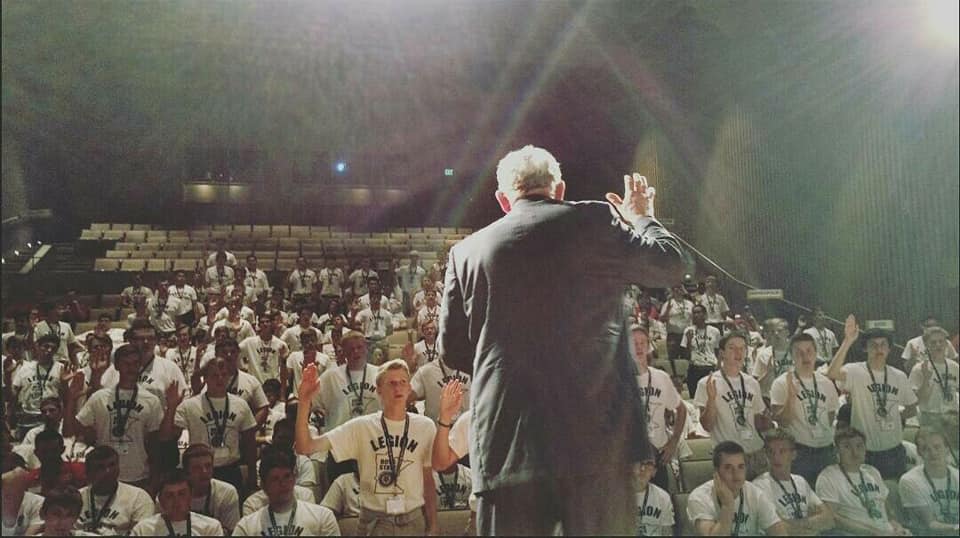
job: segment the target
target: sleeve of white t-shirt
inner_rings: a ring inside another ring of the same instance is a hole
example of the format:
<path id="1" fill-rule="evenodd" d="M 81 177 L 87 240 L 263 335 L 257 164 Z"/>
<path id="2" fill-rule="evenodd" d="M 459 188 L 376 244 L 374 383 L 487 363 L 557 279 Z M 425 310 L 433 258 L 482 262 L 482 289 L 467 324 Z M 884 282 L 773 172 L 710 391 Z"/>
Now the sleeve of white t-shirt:
<path id="1" fill-rule="evenodd" d="M 764 531 L 777 523 L 781 520 L 772 501 L 761 492 L 763 491 L 757 488 L 758 514 L 757 526 L 759 531 Z"/>
<path id="2" fill-rule="evenodd" d="M 689 346 L 688 340 L 691 333 L 691 331 L 689 328 L 684 330 L 683 336 L 680 344 L 682 348 L 688 348 Z"/>
<path id="3" fill-rule="evenodd" d="M 240 406 L 236 423 L 239 432 L 245 432 L 257 426 L 257 423 L 252 411 L 248 406 Z"/>
<path id="4" fill-rule="evenodd" d="M 460 458 L 466 456 L 470 452 L 469 437 L 470 416 L 469 413 L 463 413 L 455 422 L 448 435 L 448 443 L 451 450 Z"/>
<path id="5" fill-rule="evenodd" d="M 770 399 L 771 405 L 783 406 L 786 405 L 787 392 L 786 388 L 787 376 L 780 376 L 773 381 L 770 391 Z"/>
<path id="6" fill-rule="evenodd" d="M 707 390 L 705 385 L 707 380 L 711 379 L 712 373 L 700 379 L 695 390 L 694 399 L 694 404 L 698 407 L 705 408 L 707 404 L 708 398 Z"/>
<path id="7" fill-rule="evenodd" d="M 341 462 L 352 459 L 359 459 L 359 448 L 358 436 L 361 426 L 359 422 L 355 420 L 351 420 L 343 424 L 326 433 L 326 437 L 330 441 L 332 454 L 337 461 Z"/>
<path id="8" fill-rule="evenodd" d="M 414 374 L 410 382 L 412 392 L 416 395 L 418 399 L 424 397 L 425 393 L 423 377 L 423 368 L 419 368 Z"/>
<path id="9" fill-rule="evenodd" d="M 144 422 L 144 432 L 153 432 L 159 430 L 162 420 L 164 412 L 159 399 L 154 398 L 150 400 L 152 411 L 149 413 L 141 414 L 141 418 Z"/>
<path id="10" fill-rule="evenodd" d="M 665 385 L 664 392 L 662 396 L 662 400 L 666 409 L 674 410 L 675 409 L 682 404 L 682 399 L 676 388 L 667 375 L 667 382 Z"/>
<path id="11" fill-rule="evenodd" d="M 818 496 L 825 502 L 840 503 L 841 492 L 845 484 L 839 484 L 835 479 L 836 474 L 831 467 L 829 471 L 825 470 L 820 473 L 816 481 L 815 490 Z"/>
<path id="12" fill-rule="evenodd" d="M 255 389 L 252 392 L 251 398 L 252 398 L 253 405 L 249 406 L 253 411 L 258 410 L 269 405 L 269 402 L 262 388 L 262 385 L 257 385 Z"/>
<path id="13" fill-rule="evenodd" d="M 155 504 L 147 492 L 139 488 L 135 488 L 133 493 L 134 499 L 131 500 L 129 504 L 132 508 L 132 512 L 130 518 L 131 521 L 141 521 L 155 514 L 156 513 Z"/>
<path id="14" fill-rule="evenodd" d="M 186 400 L 180 403 L 175 411 L 174 424 L 177 427 L 183 429 L 188 429 L 189 425 L 187 419 L 187 409 L 192 402 Z"/>
<path id="15" fill-rule="evenodd" d="M 900 381 L 900 391 L 903 397 L 902 405 L 908 406 L 913 405 L 918 403 L 918 399 L 911 383 L 904 377 L 897 376 Z"/>
<path id="16" fill-rule="evenodd" d="M 717 510 L 712 495 L 713 488 L 711 480 L 708 487 L 697 488 L 688 496 L 687 516 L 695 526 L 698 520 L 705 520 L 716 521 L 717 515 Z"/>
<path id="17" fill-rule="evenodd" d="M 906 508 L 916 508 L 930 505 L 929 491 L 929 487 L 923 482 L 916 480 L 917 476 L 915 473 L 906 473 L 899 479 L 899 494 L 902 505 Z"/>
<path id="18" fill-rule="evenodd" d="M 98 398 L 94 393 L 84 404 L 77 413 L 76 416 L 77 421 L 84 427 L 93 427 L 96 421 L 96 412 L 98 407 L 102 407 L 101 398 Z"/>
<path id="19" fill-rule="evenodd" d="M 755 397 L 753 401 L 754 414 L 757 415 L 763 414 L 767 410 L 766 403 L 760 395 L 761 391 L 759 385 L 757 381 L 751 377 L 748 377 L 749 384 L 753 385 L 756 390 L 755 393 Z"/>
<path id="20" fill-rule="evenodd" d="M 820 499 L 812 485 L 803 477 L 795 474 L 799 489 L 807 491 L 807 505 L 810 507 L 822 505 L 823 501 Z"/>
<path id="21" fill-rule="evenodd" d="M 240 513 L 238 493 L 235 488 L 227 488 L 226 495 L 223 495 L 218 504 L 219 508 L 218 513 L 222 524 L 225 530 L 229 533 L 236 525 L 240 518 Z"/>
<path id="22" fill-rule="evenodd" d="M 321 502 L 321 505 L 326 507 L 341 517 L 346 512 L 346 495 L 344 489 L 344 480 L 340 479 L 349 475 L 340 475 L 331 485 Z"/>

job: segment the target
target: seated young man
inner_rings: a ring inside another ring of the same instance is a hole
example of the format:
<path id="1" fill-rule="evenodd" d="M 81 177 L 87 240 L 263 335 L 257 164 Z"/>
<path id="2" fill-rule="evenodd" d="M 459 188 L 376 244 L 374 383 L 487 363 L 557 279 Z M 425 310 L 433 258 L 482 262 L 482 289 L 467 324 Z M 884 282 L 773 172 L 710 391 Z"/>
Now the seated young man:
<path id="1" fill-rule="evenodd" d="M 791 473 L 793 463 L 797 456 L 794 438 L 784 430 L 776 429 L 770 431 L 764 436 L 767 455 L 770 463 L 771 471 L 756 478 L 752 483 L 762 490 L 768 499 L 775 499 L 774 505 L 778 515 L 783 521 L 788 534 L 792 536 L 815 536 L 834 526 L 833 514 L 828 506 L 823 503 L 803 476 Z"/>
<path id="2" fill-rule="evenodd" d="M 191 511 L 191 484 L 187 473 L 179 469 L 171 470 L 162 478 L 158 495 L 158 504 L 161 512 L 141 520 L 134 526 L 129 535 L 133 536 L 223 536 L 224 532 L 221 523 L 215 519 Z"/>
<path id="3" fill-rule="evenodd" d="M 360 497 L 359 474 L 355 461 L 351 461 L 352 468 L 350 472 L 340 475 L 330 486 L 320 504 L 330 509 L 338 518 L 349 517 L 358 517 L 360 512 Z"/>
<path id="4" fill-rule="evenodd" d="M 376 376 L 376 389 L 385 411 L 357 417 L 317 438 L 311 438 L 308 427 L 309 413 L 307 406 L 299 406 L 296 425 L 296 447 L 298 452 L 305 455 L 328 450 L 337 461 L 357 459 L 360 475 L 360 526 L 364 533 L 372 535 L 418 535 L 425 533 L 436 534 L 436 494 L 434 481 L 429 468 L 436 427 L 428 417 L 406 413 L 406 405 L 410 390 L 410 377 L 406 363 L 400 358 L 381 365 Z M 305 369 L 299 392 L 299 402 L 312 401 L 318 394 L 320 387 L 315 365 Z"/>
<path id="5" fill-rule="evenodd" d="M 694 489 L 689 495 L 687 509 L 688 516 L 699 536 L 734 536 L 764 534 L 782 536 L 787 535 L 786 527 L 763 490 L 746 480 L 746 462 L 743 448 L 734 441 L 722 441 L 715 446 L 713 456 L 714 478 Z"/>
<path id="6" fill-rule="evenodd" d="M 816 485 L 816 493 L 830 507 L 834 514 L 836 529 L 854 535 L 868 535 L 881 536 L 894 534 L 903 536 L 911 534 L 898 522 L 888 517 L 889 491 L 877 469 L 864 463 L 866 454 L 865 438 L 863 433 L 853 428 L 844 428 L 837 431 L 835 439 L 839 463 L 828 467 L 821 472 Z"/>
<path id="7" fill-rule="evenodd" d="M 916 524 L 916 532 L 923 534 L 951 535 L 956 536 L 960 530 L 958 492 L 960 488 L 960 475 L 957 468 L 948 463 L 948 449 L 943 431 L 923 426 L 917 433 L 916 444 L 924 463 L 910 470 L 900 478 L 899 485 L 900 500 L 907 513 Z"/>
<path id="8" fill-rule="evenodd" d="M 80 493 L 83 500 L 83 508 L 77 524 L 78 529 L 106 536 L 127 534 L 137 522 L 155 513 L 154 503 L 146 491 L 119 481 L 120 467 L 119 458 L 116 450 L 106 444 L 94 448 L 87 456 L 85 464 L 90 485 L 81 489 Z"/>
<path id="9" fill-rule="evenodd" d="M 297 499 L 294 495 L 294 475 L 295 459 L 292 451 L 271 445 L 264 448 L 260 464 L 259 473 L 264 492 L 268 500 L 268 504 L 254 512 L 245 516 L 237 523 L 233 536 L 328 536 L 341 534 L 334 514 L 328 509 L 310 502 Z"/>
<path id="10" fill-rule="evenodd" d="M 634 485 L 636 493 L 637 519 L 636 527 L 637 536 L 672 536 L 675 519 L 672 501 L 669 493 L 652 482 L 653 478 L 658 470 L 657 464 L 653 457 L 637 463 L 634 469 Z M 652 448 L 648 453 L 653 454 Z"/>
<path id="11" fill-rule="evenodd" d="M 81 495 L 75 488 L 67 486 L 54 488 L 48 492 L 43 501 L 40 513 L 43 523 L 35 528 L 28 529 L 27 535 L 50 536 L 93 536 L 93 534 L 75 529 L 77 520 L 80 516 L 83 504 Z"/>
<path id="12" fill-rule="evenodd" d="M 192 444 L 183 452 L 181 460 L 183 469 L 187 474 L 191 487 L 191 496 L 190 511 L 212 517 L 221 523 L 226 533 L 231 533 L 240 518 L 238 493 L 235 487 L 226 482 L 213 478 L 214 464 L 214 451 L 206 444 Z"/>

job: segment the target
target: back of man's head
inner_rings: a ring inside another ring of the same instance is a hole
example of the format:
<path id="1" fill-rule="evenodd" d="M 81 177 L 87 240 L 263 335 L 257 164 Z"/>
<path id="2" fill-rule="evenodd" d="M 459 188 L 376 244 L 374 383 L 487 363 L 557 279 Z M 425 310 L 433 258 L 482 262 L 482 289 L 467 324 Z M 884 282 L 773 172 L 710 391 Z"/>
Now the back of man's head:
<path id="1" fill-rule="evenodd" d="M 554 156 L 544 149 L 530 145 L 511 152 L 500 160 L 496 172 L 499 191 L 505 194 L 511 200 L 533 191 L 547 189 L 561 180 L 561 172 L 559 163 Z"/>

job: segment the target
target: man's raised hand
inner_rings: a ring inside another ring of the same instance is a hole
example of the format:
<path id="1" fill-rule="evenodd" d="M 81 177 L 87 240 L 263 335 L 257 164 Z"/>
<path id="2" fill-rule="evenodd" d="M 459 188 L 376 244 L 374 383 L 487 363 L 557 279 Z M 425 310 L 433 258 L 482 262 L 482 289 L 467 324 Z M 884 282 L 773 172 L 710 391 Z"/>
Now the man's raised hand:
<path id="1" fill-rule="evenodd" d="M 654 217 L 654 205 L 655 189 L 649 186 L 646 177 L 637 173 L 624 176 L 624 195 L 622 199 L 617 193 L 607 193 L 606 198 L 620 213 L 628 222 L 634 222 L 642 217 Z"/>
<path id="2" fill-rule="evenodd" d="M 303 374 L 301 383 L 298 389 L 298 400 L 301 406 L 306 402 L 306 406 L 319 392 L 319 375 L 315 364 L 310 364 L 303 369 Z"/>
<path id="3" fill-rule="evenodd" d="M 445 418 L 451 421 L 461 407 L 462 399 L 462 384 L 458 379 L 454 379 L 447 382 L 441 390 L 439 416 L 441 419 Z"/>

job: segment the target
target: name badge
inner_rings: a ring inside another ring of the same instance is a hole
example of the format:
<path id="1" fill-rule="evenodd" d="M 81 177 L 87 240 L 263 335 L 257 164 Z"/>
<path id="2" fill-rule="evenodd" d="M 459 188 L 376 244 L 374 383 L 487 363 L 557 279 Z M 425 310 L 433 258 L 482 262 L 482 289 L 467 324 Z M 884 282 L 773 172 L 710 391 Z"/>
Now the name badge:
<path id="1" fill-rule="evenodd" d="M 386 505 L 386 509 L 388 514 L 393 515 L 405 514 L 407 511 L 405 507 L 405 501 L 403 497 L 397 495 L 392 497 L 387 500 Z"/>

